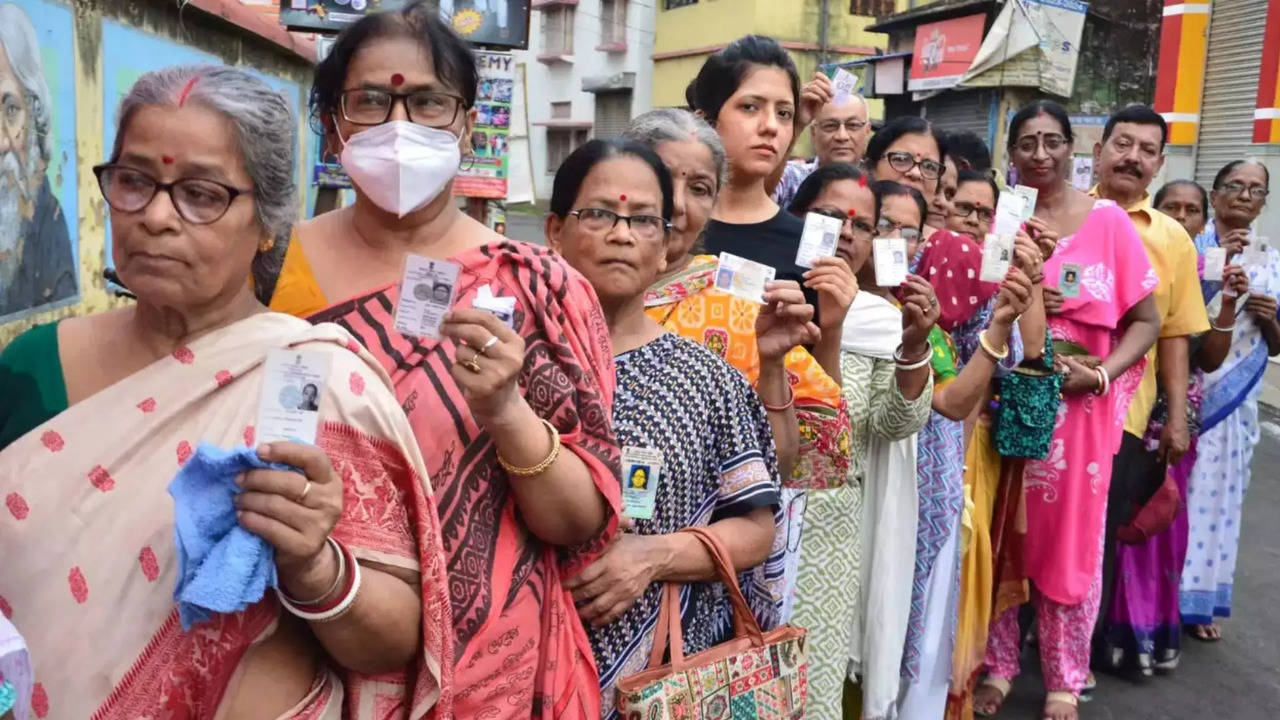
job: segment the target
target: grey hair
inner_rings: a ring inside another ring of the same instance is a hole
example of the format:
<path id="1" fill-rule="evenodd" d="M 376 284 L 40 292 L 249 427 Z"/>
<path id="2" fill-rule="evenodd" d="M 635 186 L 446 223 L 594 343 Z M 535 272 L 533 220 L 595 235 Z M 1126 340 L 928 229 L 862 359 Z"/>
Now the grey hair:
<path id="1" fill-rule="evenodd" d="M 717 189 L 723 184 L 726 172 L 726 152 L 718 134 L 705 120 L 684 109 L 670 108 L 661 108 L 646 112 L 632 120 L 624 132 L 623 137 L 638 141 L 654 149 L 663 142 L 692 140 L 702 144 L 710 150 L 715 168 Z"/>
<path id="2" fill-rule="evenodd" d="M 297 125 L 292 108 L 285 98 L 260 79 L 241 69 L 226 66 L 196 65 L 167 68 L 145 74 L 131 88 L 122 101 L 118 115 L 120 119 L 111 156 L 112 163 L 120 157 L 126 127 L 137 110 L 150 106 L 180 107 L 188 102 L 198 103 L 226 117 L 234 126 L 242 159 L 252 182 L 257 218 L 265 233 L 273 239 L 287 237 L 297 216 L 296 155 Z"/>
<path id="3" fill-rule="evenodd" d="M 0 44 L 17 79 L 27 93 L 30 112 L 34 119 L 35 135 L 38 139 L 37 146 L 46 164 L 52 156 L 50 131 L 51 111 L 48 86 L 43 73 L 39 41 L 35 28 L 24 10 L 13 2 L 0 3 Z"/>

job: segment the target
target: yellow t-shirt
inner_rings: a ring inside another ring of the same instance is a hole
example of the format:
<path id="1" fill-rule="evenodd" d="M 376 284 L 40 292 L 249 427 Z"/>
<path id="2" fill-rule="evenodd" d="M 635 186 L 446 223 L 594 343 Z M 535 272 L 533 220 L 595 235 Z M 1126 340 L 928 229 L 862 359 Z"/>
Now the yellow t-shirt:
<path id="1" fill-rule="evenodd" d="M 1196 250 L 1193 241 L 1182 226 L 1170 217 L 1154 209 L 1151 205 L 1149 196 L 1144 195 L 1143 199 L 1126 210 L 1142 240 L 1151 264 L 1157 275 L 1159 282 L 1153 294 L 1161 320 L 1159 337 L 1166 338 L 1198 334 L 1209 330 L 1208 317 L 1200 288 Z M 1125 431 L 1140 438 L 1145 433 L 1157 395 L 1157 346 L 1153 346 L 1147 355 L 1147 364 L 1126 416 Z M 1096 186 L 1090 194 L 1097 195 Z"/>

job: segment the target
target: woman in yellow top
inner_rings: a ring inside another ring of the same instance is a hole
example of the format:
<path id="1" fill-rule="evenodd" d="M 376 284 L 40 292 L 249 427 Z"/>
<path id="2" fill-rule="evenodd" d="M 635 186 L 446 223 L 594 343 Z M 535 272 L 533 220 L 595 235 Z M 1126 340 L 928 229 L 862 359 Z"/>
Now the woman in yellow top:
<path id="1" fill-rule="evenodd" d="M 769 412 L 781 465 L 788 453 L 794 458 L 789 473 L 783 473 L 783 502 L 787 532 L 779 532 L 766 574 L 783 604 L 783 620 L 789 616 L 796 569 L 803 501 L 792 502 L 807 488 L 842 485 L 849 467 L 850 439 L 849 421 L 840 387 L 813 355 L 798 344 L 756 343 L 777 320 L 772 310 L 713 289 L 717 260 L 712 256 L 695 254 L 695 248 L 711 214 L 725 171 L 726 153 L 715 131 L 704 121 L 684 110 L 662 109 L 646 113 L 634 120 L 625 135 L 653 147 L 671 172 L 675 186 L 675 208 L 667 251 L 668 270 L 646 294 L 646 312 L 667 330 L 702 343 L 742 371 L 763 393 L 766 383 L 780 379 L 790 387 L 790 412 Z M 856 289 L 850 273 L 843 286 L 830 278 L 840 272 L 823 264 L 809 284 L 831 295 L 843 293 L 836 301 L 840 307 L 822 321 L 836 323 L 834 335 L 838 353 L 839 325 Z M 791 339 L 811 344 L 830 331 L 809 326 L 809 337 Z"/>

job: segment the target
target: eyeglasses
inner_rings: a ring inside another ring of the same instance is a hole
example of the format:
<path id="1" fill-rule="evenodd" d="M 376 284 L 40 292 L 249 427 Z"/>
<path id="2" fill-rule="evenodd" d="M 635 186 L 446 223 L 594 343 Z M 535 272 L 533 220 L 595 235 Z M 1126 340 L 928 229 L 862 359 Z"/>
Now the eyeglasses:
<path id="1" fill-rule="evenodd" d="M 881 217 L 877 222 L 877 233 L 879 237 L 892 236 L 897 236 L 901 237 L 908 242 L 916 242 L 920 239 L 921 235 L 920 231 L 916 228 L 910 227 L 906 227 L 886 217 Z"/>
<path id="2" fill-rule="evenodd" d="M 1068 144 L 1065 136 L 1057 133 L 1048 133 L 1037 136 L 1029 135 L 1018 139 L 1014 146 L 1018 152 L 1027 155 L 1033 155 L 1038 146 L 1042 144 L 1047 152 L 1055 152 Z"/>
<path id="3" fill-rule="evenodd" d="M 866 237 L 871 237 L 874 233 L 874 228 L 866 221 L 860 218 L 854 217 L 833 209 L 813 209 L 810 212 L 842 221 L 850 224 L 855 233 L 861 234 Z"/>
<path id="4" fill-rule="evenodd" d="M 867 126 L 867 122 L 856 119 L 850 119 L 842 121 L 835 119 L 829 119 L 816 124 L 819 130 L 826 134 L 836 134 L 842 127 L 851 135 L 855 134 Z"/>
<path id="5" fill-rule="evenodd" d="M 953 204 L 953 214 L 958 217 L 967 217 L 976 212 L 978 220 L 983 223 L 990 223 L 994 216 L 995 209 L 977 206 L 971 203 L 962 201 Z"/>
<path id="6" fill-rule="evenodd" d="M 179 216 L 188 223 L 202 225 L 214 223 L 224 215 L 237 197 L 251 194 L 253 189 L 240 189 L 216 181 L 194 178 L 185 178 L 169 183 L 161 183 L 146 173 L 121 165 L 105 164 L 92 168 L 104 198 L 111 208 L 119 212 L 134 213 L 145 209 L 160 190 L 168 193 Z"/>
<path id="7" fill-rule="evenodd" d="M 918 160 L 910 153 L 903 151 L 893 151 L 885 154 L 885 158 L 893 169 L 904 174 L 909 172 L 912 168 L 919 166 L 922 175 L 928 179 L 938 179 L 944 171 L 944 166 L 940 163 L 931 159 Z"/>
<path id="8" fill-rule="evenodd" d="M 1254 200 L 1267 198 L 1269 191 L 1265 186 L 1246 186 L 1238 182 L 1230 182 L 1220 186 L 1219 190 L 1231 195 L 1238 195 L 1245 191 Z"/>
<path id="9" fill-rule="evenodd" d="M 619 221 L 625 221 L 633 234 L 642 239 L 657 239 L 670 230 L 671 224 L 659 216 L 649 215 L 640 215 L 624 216 L 604 208 L 584 208 L 568 213 L 577 218 L 581 227 L 591 233 L 606 233 L 613 229 Z"/>
<path id="10" fill-rule="evenodd" d="M 417 124 L 435 128 L 444 128 L 454 124 L 465 101 L 459 96 L 432 91 L 417 91 L 406 93 L 397 93 L 376 89 L 357 89 L 343 92 L 340 97 L 340 105 L 343 116 L 347 121 L 359 125 L 381 125 L 389 120 L 397 102 L 402 102 L 410 121 Z"/>

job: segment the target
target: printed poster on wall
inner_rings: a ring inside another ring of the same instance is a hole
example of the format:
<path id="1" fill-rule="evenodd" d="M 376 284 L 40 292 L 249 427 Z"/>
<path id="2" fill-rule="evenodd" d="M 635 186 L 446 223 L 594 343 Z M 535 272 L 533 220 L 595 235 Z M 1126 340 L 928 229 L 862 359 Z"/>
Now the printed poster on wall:
<path id="1" fill-rule="evenodd" d="M 454 185 L 454 195 L 481 198 L 504 198 L 507 192 L 509 136 L 514 88 L 514 65 L 511 53 L 476 52 L 480 75 L 476 103 L 476 121 L 471 137 L 472 154 L 465 157 Z"/>
<path id="2" fill-rule="evenodd" d="M 919 25 L 916 30 L 912 63 L 908 81 L 908 91 L 938 90 L 955 86 L 969 69 L 981 45 L 986 13 Z"/>
<path id="3" fill-rule="evenodd" d="M 1013 86 L 1036 87 L 1048 93 L 1068 97 L 1072 94 L 1088 3 L 1077 0 L 1013 0 L 1005 5 L 982 44 L 981 48 L 960 84 L 965 87 L 1008 87 Z"/>

